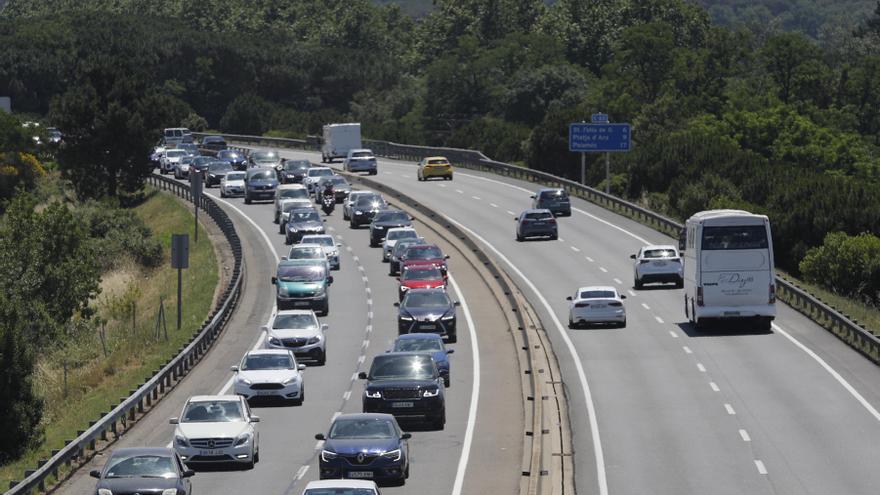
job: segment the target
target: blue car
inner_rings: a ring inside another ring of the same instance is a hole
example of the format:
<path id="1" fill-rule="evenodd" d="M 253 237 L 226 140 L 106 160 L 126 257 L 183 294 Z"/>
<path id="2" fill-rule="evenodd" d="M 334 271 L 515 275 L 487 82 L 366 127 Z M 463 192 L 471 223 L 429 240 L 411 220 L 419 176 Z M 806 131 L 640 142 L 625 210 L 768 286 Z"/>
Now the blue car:
<path id="1" fill-rule="evenodd" d="M 247 160 L 243 153 L 235 150 L 219 150 L 216 157 L 219 160 L 227 162 L 236 170 L 245 170 L 246 168 Z"/>
<path id="2" fill-rule="evenodd" d="M 421 352 L 430 353 L 444 382 L 445 387 L 449 387 L 451 378 L 450 362 L 447 355 L 454 353 L 454 349 L 446 349 L 443 339 L 439 334 L 425 333 L 412 333 L 410 334 L 399 335 L 394 342 L 391 350 L 386 352 Z"/>
<path id="3" fill-rule="evenodd" d="M 321 451 L 319 465 L 320 479 L 338 479 L 342 478 L 365 479 L 381 482 L 397 482 L 402 484 L 409 475 L 408 440 L 411 435 L 402 431 L 394 417 L 389 414 L 377 414 L 358 413 L 340 415 L 333 421 L 327 434 L 319 433 L 314 437 L 325 442 Z"/>

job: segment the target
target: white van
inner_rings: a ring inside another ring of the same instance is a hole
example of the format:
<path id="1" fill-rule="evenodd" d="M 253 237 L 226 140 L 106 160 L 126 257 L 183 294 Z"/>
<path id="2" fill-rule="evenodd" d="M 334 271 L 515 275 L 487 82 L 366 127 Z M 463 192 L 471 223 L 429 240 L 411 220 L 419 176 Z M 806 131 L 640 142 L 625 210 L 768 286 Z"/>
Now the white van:
<path id="1" fill-rule="evenodd" d="M 164 142 L 166 146 L 171 147 L 183 143 L 192 143 L 193 139 L 190 130 L 186 128 L 166 128 L 164 131 Z"/>
<path id="2" fill-rule="evenodd" d="M 333 159 L 338 158 L 346 158 L 350 150 L 362 148 L 361 139 L 361 127 L 359 123 L 339 123 L 337 124 L 328 124 L 323 126 L 322 163 L 332 163 Z"/>
<path id="3" fill-rule="evenodd" d="M 711 210 L 697 213 L 687 220 L 684 249 L 684 292 L 685 314 L 694 325 L 700 328 L 710 321 L 734 319 L 752 320 L 756 325 L 756 330 L 769 330 L 776 313 L 775 304 L 775 273 L 770 223 L 767 216 L 754 214 L 740 210 Z"/>

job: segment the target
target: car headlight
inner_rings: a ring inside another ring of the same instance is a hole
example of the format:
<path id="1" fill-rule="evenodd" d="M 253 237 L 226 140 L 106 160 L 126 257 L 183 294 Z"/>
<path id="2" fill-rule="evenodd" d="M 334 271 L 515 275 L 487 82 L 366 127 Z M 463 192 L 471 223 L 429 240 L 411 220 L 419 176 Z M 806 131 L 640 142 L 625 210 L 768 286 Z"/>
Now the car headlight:
<path id="1" fill-rule="evenodd" d="M 406 321 L 411 321 L 413 320 L 412 316 L 407 315 L 405 314 L 401 314 L 400 317 L 401 320 Z"/>
<path id="2" fill-rule="evenodd" d="M 372 391 L 370 390 L 365 390 L 365 396 L 368 398 L 377 399 L 382 397 L 381 391 L 377 390 Z"/>
<path id="3" fill-rule="evenodd" d="M 335 459 L 339 456 L 335 453 L 327 450 L 322 450 L 321 455 L 321 460 L 325 462 Z"/>
<path id="4" fill-rule="evenodd" d="M 397 461 L 401 459 L 402 454 L 401 449 L 394 449 L 396 450 L 389 451 L 382 454 L 380 455 L 384 458 L 393 461 Z"/>
<path id="5" fill-rule="evenodd" d="M 277 337 L 270 337 L 268 341 L 270 345 L 275 345 L 279 346 L 283 344 L 282 343 Z"/>
<path id="6" fill-rule="evenodd" d="M 321 340 L 320 336 L 313 336 L 307 340 L 307 345 L 310 345 L 319 343 Z"/>
<path id="7" fill-rule="evenodd" d="M 295 383 L 299 380 L 299 376 L 297 375 L 295 375 L 290 378 L 284 381 L 283 382 L 284 385 L 288 385 L 294 383 Z"/>
<path id="8" fill-rule="evenodd" d="M 364 213 L 360 211 L 355 211 L 355 215 L 361 215 Z"/>
<path id="9" fill-rule="evenodd" d="M 98 495 L 113 495 L 111 490 L 103 488 L 99 488 L 97 492 Z"/>
<path id="10" fill-rule="evenodd" d="M 441 317 L 441 320 L 446 321 L 447 321 L 451 320 L 455 318 L 455 314 L 453 313 L 449 313 Z"/>
<path id="11" fill-rule="evenodd" d="M 189 444 L 187 439 L 183 436 L 178 434 L 179 435 L 175 435 L 175 444 L 180 447 L 189 447 Z"/>
<path id="12" fill-rule="evenodd" d="M 440 392 L 440 388 L 435 388 L 433 389 L 427 389 L 423 390 L 422 395 L 424 397 L 434 397 L 438 396 Z"/>
<path id="13" fill-rule="evenodd" d="M 243 377 L 238 377 L 238 382 L 243 384 L 246 385 L 251 385 L 252 383 L 253 382 Z"/>
<path id="14" fill-rule="evenodd" d="M 237 447 L 244 445 L 250 442 L 252 438 L 252 434 L 250 432 L 246 432 L 238 437 L 233 445 Z"/>

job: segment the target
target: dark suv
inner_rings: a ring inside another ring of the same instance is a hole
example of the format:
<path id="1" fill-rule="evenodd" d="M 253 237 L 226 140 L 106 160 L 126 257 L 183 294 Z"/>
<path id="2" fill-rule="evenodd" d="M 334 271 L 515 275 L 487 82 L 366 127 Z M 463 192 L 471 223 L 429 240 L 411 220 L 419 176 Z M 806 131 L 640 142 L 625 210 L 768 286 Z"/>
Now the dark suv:
<path id="1" fill-rule="evenodd" d="M 370 224 L 370 246 L 375 247 L 379 245 L 385 237 L 387 230 L 391 228 L 408 227 L 412 227 L 412 219 L 405 211 L 388 209 L 377 212 Z"/>
<path id="2" fill-rule="evenodd" d="M 249 204 L 254 200 L 274 200 L 278 183 L 275 170 L 262 168 L 251 169 L 246 172 L 245 181 L 245 203 Z"/>
<path id="3" fill-rule="evenodd" d="M 364 390 L 363 403 L 363 413 L 389 413 L 400 419 L 420 420 L 431 424 L 434 429 L 443 429 L 445 425 L 445 400 L 444 383 L 430 353 L 394 352 L 375 356 L 373 360 L 369 373 L 360 372 L 358 377 L 368 380 Z"/>
<path id="4" fill-rule="evenodd" d="M 545 188 L 538 191 L 535 195 L 531 196 L 533 209 L 546 209 L 551 211 L 554 215 L 565 216 L 571 216 L 571 206 L 570 199 L 566 191 L 562 189 Z"/>
<path id="5" fill-rule="evenodd" d="M 213 154 L 216 155 L 216 152 L 227 149 L 227 144 L 225 140 L 222 136 L 216 135 L 206 136 L 202 139 L 200 148 L 209 152 L 209 154 Z"/>

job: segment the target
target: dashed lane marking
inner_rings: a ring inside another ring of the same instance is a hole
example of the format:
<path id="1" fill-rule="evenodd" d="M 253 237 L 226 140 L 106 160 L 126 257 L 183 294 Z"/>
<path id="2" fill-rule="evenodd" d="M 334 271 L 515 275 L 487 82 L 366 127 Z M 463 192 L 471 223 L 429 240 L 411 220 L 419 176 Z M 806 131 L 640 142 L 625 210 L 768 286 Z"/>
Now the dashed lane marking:
<path id="1" fill-rule="evenodd" d="M 621 284 L 623 283 L 619 278 L 615 278 L 613 279 L 616 284 Z"/>
<path id="2" fill-rule="evenodd" d="M 683 349 L 685 353 L 689 354 L 693 354 L 693 351 L 687 346 L 683 346 Z"/>
<path id="3" fill-rule="evenodd" d="M 744 442 L 749 442 L 752 440 L 751 439 L 748 433 L 745 429 L 739 429 L 739 433 L 741 437 Z"/>
<path id="4" fill-rule="evenodd" d="M 641 305 L 645 310 L 649 310 L 650 312 L 650 306 L 645 303 L 641 303 Z"/>
<path id="5" fill-rule="evenodd" d="M 711 389 L 715 392 L 720 392 L 720 388 L 718 386 L 715 382 L 710 382 L 709 384 Z"/>
<path id="6" fill-rule="evenodd" d="M 677 334 L 673 331 L 670 330 L 669 333 L 672 338 L 679 338 Z"/>
<path id="7" fill-rule="evenodd" d="M 578 247 L 574 246 L 570 246 L 570 249 L 575 252 L 579 252 L 581 251 Z"/>
<path id="8" fill-rule="evenodd" d="M 494 208 L 498 208 L 498 205 L 493 203 L 490 203 L 490 206 Z"/>
<path id="9" fill-rule="evenodd" d="M 606 268 L 602 267 L 600 267 L 600 271 L 602 271 L 604 273 L 608 273 L 608 270 Z"/>
<path id="10" fill-rule="evenodd" d="M 730 404 L 726 403 L 724 405 L 726 412 L 730 415 L 735 415 L 736 413 L 734 409 Z"/>
<path id="11" fill-rule="evenodd" d="M 664 320 L 658 316 L 655 316 L 655 319 L 658 323 L 663 324 L 664 322 Z"/>
<path id="12" fill-rule="evenodd" d="M 696 363 L 696 365 L 699 371 L 703 373 L 707 372 L 705 366 L 701 363 Z"/>
<path id="13" fill-rule="evenodd" d="M 480 201 L 478 200 L 481 200 L 481 198 L 477 196 L 472 196 L 472 199 Z"/>
<path id="14" fill-rule="evenodd" d="M 759 473 L 760 474 L 765 475 L 769 474 L 764 464 L 761 460 L 756 459 L 754 462 Z"/>

